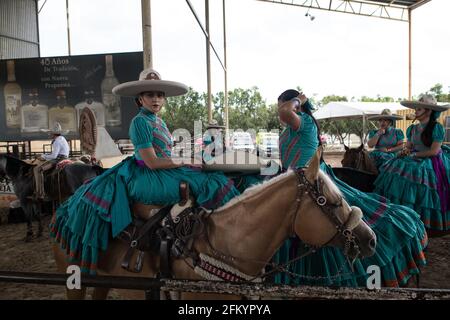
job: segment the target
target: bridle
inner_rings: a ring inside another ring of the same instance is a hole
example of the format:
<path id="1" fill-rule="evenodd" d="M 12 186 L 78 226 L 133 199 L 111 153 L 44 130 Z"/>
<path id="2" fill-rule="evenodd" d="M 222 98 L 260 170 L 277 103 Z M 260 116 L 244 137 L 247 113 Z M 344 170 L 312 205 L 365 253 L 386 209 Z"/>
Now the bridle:
<path id="1" fill-rule="evenodd" d="M 333 204 L 329 203 L 324 195 L 323 190 L 324 180 L 319 178 L 312 183 L 306 178 L 305 171 L 304 169 L 299 169 L 295 171 L 298 182 L 297 187 L 297 196 L 296 200 L 297 204 L 292 227 L 292 234 L 295 234 L 294 228 L 296 219 L 299 213 L 299 208 L 302 198 L 307 194 L 318 205 L 321 210 L 334 226 L 336 230 L 335 235 L 330 240 L 319 246 L 315 246 L 316 250 L 328 245 L 330 243 L 334 241 L 336 237 L 340 237 L 344 242 L 344 255 L 347 257 L 356 257 L 360 254 L 360 250 L 356 237 L 353 232 L 354 227 L 349 228 L 347 221 L 342 223 L 336 212 L 337 209 L 342 206 L 342 196 L 337 204 Z"/>

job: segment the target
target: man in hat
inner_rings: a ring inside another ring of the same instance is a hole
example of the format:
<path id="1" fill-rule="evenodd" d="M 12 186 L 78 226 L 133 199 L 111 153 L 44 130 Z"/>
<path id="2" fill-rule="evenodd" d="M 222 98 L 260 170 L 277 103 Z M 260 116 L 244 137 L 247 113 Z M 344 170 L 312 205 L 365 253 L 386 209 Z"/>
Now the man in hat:
<path id="1" fill-rule="evenodd" d="M 450 148 L 443 145 L 445 131 L 443 126 L 436 121 L 442 112 L 449 109 L 450 105 L 438 105 L 436 99 L 431 94 L 425 94 L 417 101 L 401 101 L 402 105 L 415 110 L 415 119 L 420 122 L 408 127 L 406 133 L 407 139 L 406 150 L 401 158 L 395 158 L 389 161 L 381 168 L 380 173 L 375 183 L 375 191 L 396 203 L 410 207 L 419 213 L 427 229 L 442 231 L 450 230 Z"/>
<path id="2" fill-rule="evenodd" d="M 54 127 L 50 131 L 52 138 L 52 152 L 49 154 L 42 154 L 41 159 L 46 161 L 51 160 L 58 160 L 67 159 L 69 155 L 70 149 L 69 145 L 67 141 L 62 134 L 63 134 L 68 132 L 63 130 L 59 122 L 55 122 Z"/>
<path id="3" fill-rule="evenodd" d="M 63 134 L 67 133 L 68 131 L 63 130 L 59 122 L 55 122 L 54 126 L 49 132 L 52 138 L 52 152 L 49 154 L 43 154 L 38 159 L 45 162 L 39 164 L 34 167 L 35 187 L 35 197 L 38 199 L 45 199 L 44 178 L 44 172 L 48 171 L 54 168 L 58 162 L 64 159 L 67 159 L 69 155 L 70 149 L 69 145 Z"/>
<path id="4" fill-rule="evenodd" d="M 401 129 L 395 128 L 395 121 L 402 119 L 402 116 L 394 114 L 389 109 L 385 109 L 378 115 L 368 117 L 369 120 L 378 120 L 379 130 L 371 130 L 368 135 L 369 138 L 368 142 L 368 146 L 375 149 L 368 154 L 378 169 L 382 165 L 388 160 L 394 158 L 397 154 L 397 152 L 403 150 L 404 135 Z"/>

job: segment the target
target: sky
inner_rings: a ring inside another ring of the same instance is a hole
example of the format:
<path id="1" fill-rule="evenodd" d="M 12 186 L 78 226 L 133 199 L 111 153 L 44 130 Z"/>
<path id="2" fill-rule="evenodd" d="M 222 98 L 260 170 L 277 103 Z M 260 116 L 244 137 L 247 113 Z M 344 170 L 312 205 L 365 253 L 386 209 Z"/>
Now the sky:
<path id="1" fill-rule="evenodd" d="M 319 99 L 332 94 L 358 98 L 362 96 L 390 96 L 396 98 L 408 98 L 408 23 L 318 10 L 309 10 L 316 19 L 312 20 L 305 16 L 308 9 L 251 0 L 226 0 L 228 89 L 258 87 L 264 99 L 269 103 L 275 103 L 279 94 L 286 89 L 301 87 L 307 96 L 314 96 Z M 165 80 L 180 81 L 203 93 L 207 91 L 205 38 L 185 0 L 152 0 L 153 66 Z M 142 51 L 141 0 L 69 0 L 71 55 Z M 450 91 L 450 25 L 446 22 L 450 8 L 450 0 L 433 0 L 412 12 L 412 95 L 416 96 L 428 90 L 437 83 L 441 83 L 446 91 Z M 39 15 L 41 56 L 68 56 L 65 0 L 47 0 Z M 210 0 L 210 30 L 211 40 L 219 55 L 223 58 L 222 0 Z M 224 90 L 224 73 L 212 50 L 212 89 L 214 93 Z M 201 20 L 204 24 L 204 0 L 190 0 Z"/>

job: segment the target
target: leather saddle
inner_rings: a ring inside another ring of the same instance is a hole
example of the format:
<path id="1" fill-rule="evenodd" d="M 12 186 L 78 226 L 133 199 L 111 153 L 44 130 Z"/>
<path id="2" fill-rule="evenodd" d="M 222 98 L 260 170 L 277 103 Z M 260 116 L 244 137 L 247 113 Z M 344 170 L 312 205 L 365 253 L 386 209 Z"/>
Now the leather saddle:
<path id="1" fill-rule="evenodd" d="M 176 238 L 175 224 L 181 220 L 179 215 L 185 216 L 188 212 L 192 218 L 192 210 L 195 200 L 189 197 L 189 185 L 185 182 L 181 182 L 179 187 L 180 197 L 180 202 L 172 206 L 168 206 L 146 205 L 141 203 L 137 203 L 132 206 L 132 211 L 134 216 L 131 224 L 119 235 L 119 239 L 125 241 L 129 246 L 120 266 L 126 270 L 137 273 L 142 271 L 143 263 L 143 259 L 145 252 L 151 252 L 160 256 L 161 266 L 166 276 L 170 273 L 169 261 L 171 256 L 179 257 L 183 253 L 186 243 L 192 241 L 184 241 Z M 188 233 L 186 238 L 190 240 L 191 234 Z M 135 266 L 131 266 L 133 261 Z"/>

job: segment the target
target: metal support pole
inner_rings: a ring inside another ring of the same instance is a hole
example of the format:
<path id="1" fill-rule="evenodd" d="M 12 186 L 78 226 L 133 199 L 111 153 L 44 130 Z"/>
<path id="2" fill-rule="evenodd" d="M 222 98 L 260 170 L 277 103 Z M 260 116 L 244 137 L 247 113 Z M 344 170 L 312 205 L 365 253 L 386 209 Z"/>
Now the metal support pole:
<path id="1" fill-rule="evenodd" d="M 143 59 L 144 69 L 153 67 L 152 41 L 151 18 L 151 0 L 141 0 L 142 22 L 143 47 Z"/>
<path id="2" fill-rule="evenodd" d="M 224 114 L 225 136 L 225 145 L 228 146 L 229 142 L 229 127 L 228 106 L 228 94 L 227 73 L 227 60 L 226 39 L 226 15 L 225 0 L 223 0 L 223 30 L 224 52 L 224 64 L 225 68 L 224 73 Z"/>
<path id="3" fill-rule="evenodd" d="M 209 124 L 212 120 L 212 105 L 211 84 L 211 73 L 210 52 L 210 44 L 211 36 L 209 30 L 209 0 L 205 0 L 205 15 L 206 33 L 208 34 L 209 40 L 208 38 L 204 39 L 206 40 L 206 50 L 207 72 L 207 98 L 208 118 Z"/>
<path id="4" fill-rule="evenodd" d="M 67 32 L 68 50 L 68 54 L 70 57 L 71 53 L 71 49 L 70 34 L 69 14 L 69 0 L 66 0 L 66 12 L 67 28 Z"/>
<path id="5" fill-rule="evenodd" d="M 151 9 L 151 0 L 141 0 L 142 22 L 143 47 L 143 59 L 144 69 L 153 68 L 152 40 Z"/>
<path id="6" fill-rule="evenodd" d="M 412 11 L 410 8 L 408 11 L 408 28 L 409 32 L 408 47 L 408 55 L 409 59 L 408 72 L 408 99 L 411 100 L 412 98 L 412 24 L 411 20 L 412 16 Z"/>

